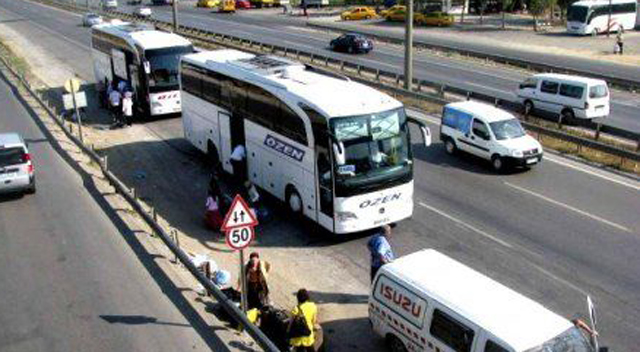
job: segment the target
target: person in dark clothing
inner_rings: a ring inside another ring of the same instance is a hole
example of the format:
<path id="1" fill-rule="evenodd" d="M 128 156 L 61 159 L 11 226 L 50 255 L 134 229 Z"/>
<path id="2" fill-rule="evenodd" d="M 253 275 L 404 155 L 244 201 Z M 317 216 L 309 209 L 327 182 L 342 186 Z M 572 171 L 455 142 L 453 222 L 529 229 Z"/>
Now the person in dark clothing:
<path id="1" fill-rule="evenodd" d="M 260 309 L 269 304 L 269 288 L 267 282 L 268 274 L 270 267 L 269 263 L 265 261 L 261 261 L 258 253 L 253 251 L 250 255 L 249 262 L 246 263 L 244 268 L 247 282 L 247 309 L 257 308 Z"/>

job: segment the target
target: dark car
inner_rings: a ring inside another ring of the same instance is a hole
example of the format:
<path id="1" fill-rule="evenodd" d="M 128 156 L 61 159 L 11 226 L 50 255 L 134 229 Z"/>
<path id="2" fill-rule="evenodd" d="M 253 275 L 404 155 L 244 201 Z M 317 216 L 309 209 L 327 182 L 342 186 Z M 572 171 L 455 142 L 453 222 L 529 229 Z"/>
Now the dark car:
<path id="1" fill-rule="evenodd" d="M 351 53 L 369 53 L 373 48 L 373 42 L 369 39 L 364 36 L 359 34 L 348 33 L 334 39 L 330 42 L 330 46 L 331 50 L 335 51 L 339 51 Z"/>

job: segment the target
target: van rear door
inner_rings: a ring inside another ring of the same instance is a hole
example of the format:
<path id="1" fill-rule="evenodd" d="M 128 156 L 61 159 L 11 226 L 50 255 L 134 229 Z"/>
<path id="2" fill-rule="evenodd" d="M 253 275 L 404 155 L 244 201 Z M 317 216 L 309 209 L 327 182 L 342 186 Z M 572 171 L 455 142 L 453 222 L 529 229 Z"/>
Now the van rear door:
<path id="1" fill-rule="evenodd" d="M 607 86 L 603 83 L 604 84 L 593 85 L 589 86 L 587 98 L 588 107 L 586 113 L 588 118 L 607 116 L 609 115 L 609 91 Z"/>

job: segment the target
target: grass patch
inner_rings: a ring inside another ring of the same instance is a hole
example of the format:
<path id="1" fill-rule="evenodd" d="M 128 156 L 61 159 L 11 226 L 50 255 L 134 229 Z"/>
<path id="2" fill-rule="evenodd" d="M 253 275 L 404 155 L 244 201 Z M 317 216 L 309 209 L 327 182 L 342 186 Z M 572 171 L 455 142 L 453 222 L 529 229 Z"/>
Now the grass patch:
<path id="1" fill-rule="evenodd" d="M 13 70 L 15 70 L 20 76 L 26 77 L 31 74 L 30 68 L 27 62 L 22 58 L 18 56 L 5 44 L 0 40 L 0 55 L 6 60 Z"/>

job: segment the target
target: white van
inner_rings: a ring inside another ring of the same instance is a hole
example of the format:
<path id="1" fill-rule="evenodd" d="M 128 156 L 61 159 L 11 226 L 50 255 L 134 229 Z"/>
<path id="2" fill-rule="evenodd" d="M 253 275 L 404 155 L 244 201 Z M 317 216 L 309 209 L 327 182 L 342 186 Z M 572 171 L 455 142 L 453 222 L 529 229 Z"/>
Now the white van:
<path id="1" fill-rule="evenodd" d="M 394 352 L 420 351 L 461 352 L 596 352 L 584 332 L 566 319 L 528 298 L 452 259 L 432 249 L 427 249 L 408 255 L 382 267 L 375 278 L 369 300 L 369 316 L 374 332 L 388 341 L 389 345 Z M 606 347 L 598 350 L 606 352 Z"/>
<path id="2" fill-rule="evenodd" d="M 459 150 L 470 153 L 491 161 L 495 170 L 500 171 L 510 166 L 531 166 L 542 161 L 543 153 L 542 147 L 538 141 L 526 134 L 520 123 L 512 114 L 488 104 L 471 101 L 449 103 L 444 107 L 440 132 L 440 139 L 444 143 L 447 153 L 452 154 Z"/>
<path id="3" fill-rule="evenodd" d="M 563 120 L 570 121 L 575 118 L 586 119 L 591 119 L 608 116 L 610 111 L 609 96 L 609 91 L 606 81 L 576 76 L 557 74 L 538 74 L 529 78 L 519 85 L 517 93 L 518 98 L 528 113 L 538 110 L 556 114 L 562 114 Z"/>

